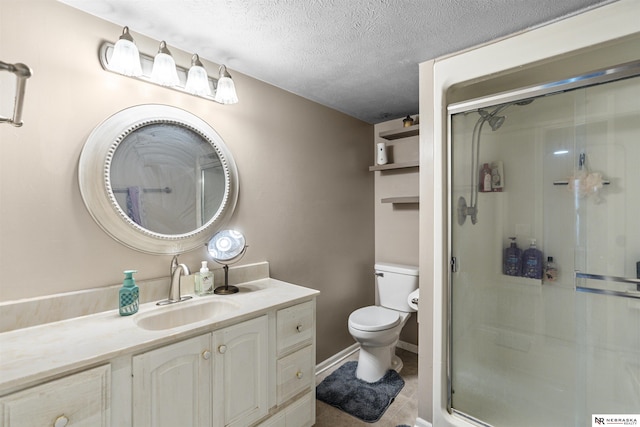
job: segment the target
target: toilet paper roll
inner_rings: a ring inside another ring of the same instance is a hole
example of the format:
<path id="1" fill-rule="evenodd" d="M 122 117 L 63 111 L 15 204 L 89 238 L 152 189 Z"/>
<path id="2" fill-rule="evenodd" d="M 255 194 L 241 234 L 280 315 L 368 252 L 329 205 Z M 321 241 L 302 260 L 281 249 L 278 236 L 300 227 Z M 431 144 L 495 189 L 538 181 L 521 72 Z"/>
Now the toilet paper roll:
<path id="1" fill-rule="evenodd" d="M 408 305 L 413 309 L 417 311 L 418 310 L 419 290 L 416 290 L 409 294 L 409 295 L 407 299 Z"/>

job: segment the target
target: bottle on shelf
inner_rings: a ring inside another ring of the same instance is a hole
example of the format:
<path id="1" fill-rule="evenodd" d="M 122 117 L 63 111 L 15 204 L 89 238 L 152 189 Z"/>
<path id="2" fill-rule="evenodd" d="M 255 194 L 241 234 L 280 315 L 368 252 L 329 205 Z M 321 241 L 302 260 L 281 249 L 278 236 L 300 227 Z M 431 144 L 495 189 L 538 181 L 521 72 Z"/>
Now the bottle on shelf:
<path id="1" fill-rule="evenodd" d="M 480 172 L 479 187 L 479 192 L 492 192 L 492 172 L 490 167 L 488 163 L 484 163 L 484 164 Z"/>
<path id="2" fill-rule="evenodd" d="M 536 246 L 536 240 L 531 238 L 531 243 L 529 248 L 524 251 L 522 257 L 522 276 L 527 278 L 538 279 L 542 279 L 543 268 L 542 253 Z"/>
<path id="3" fill-rule="evenodd" d="M 508 238 L 511 240 L 510 246 L 505 249 L 503 259 L 503 272 L 505 275 L 516 276 L 520 276 L 521 270 L 522 251 L 517 245 L 516 241 L 516 237 L 512 237 Z"/>
<path id="4" fill-rule="evenodd" d="M 552 257 L 549 256 L 546 263 L 545 268 L 544 281 L 549 282 L 555 282 L 557 279 L 558 273 L 557 266 Z"/>

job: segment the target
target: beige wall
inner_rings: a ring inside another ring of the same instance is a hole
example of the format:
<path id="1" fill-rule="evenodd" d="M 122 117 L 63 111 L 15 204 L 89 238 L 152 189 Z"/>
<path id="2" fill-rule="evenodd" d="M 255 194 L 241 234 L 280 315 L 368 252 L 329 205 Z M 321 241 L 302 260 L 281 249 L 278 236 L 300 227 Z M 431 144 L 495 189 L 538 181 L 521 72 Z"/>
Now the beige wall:
<path id="1" fill-rule="evenodd" d="M 138 280 L 166 276 L 171 257 L 142 254 L 120 245 L 103 232 L 91 218 L 82 202 L 77 181 L 78 159 L 86 137 L 96 125 L 110 115 L 129 106 L 148 103 L 168 104 L 188 110 L 211 124 L 225 140 L 235 158 L 240 174 L 240 194 L 237 210 L 229 225 L 243 230 L 250 246 L 242 263 L 269 260 L 272 277 L 321 290 L 318 305 L 318 362 L 354 343 L 346 327 L 351 310 L 374 301 L 371 271 L 374 261 L 373 175 L 369 171 L 373 126 L 232 71 L 241 103 L 225 106 L 103 71 L 96 57 L 101 40 L 116 40 L 122 28 L 50 0 L 0 0 L 0 60 L 11 63 L 22 62 L 33 68 L 34 76 L 28 80 L 22 127 L 0 126 L 0 302 L 118 284 L 125 269 L 138 269 Z M 0 115 L 10 116 L 12 93 L 3 74 Z M 181 255 L 181 260 L 194 270 L 207 255 L 204 248 Z M 158 42 L 141 36 L 131 29 L 141 52 L 156 52 Z M 190 53 L 171 48 L 178 64 L 189 65 Z M 217 65 L 204 62 L 210 72 L 217 70 Z"/>
<path id="2" fill-rule="evenodd" d="M 374 197 L 375 217 L 375 262 L 384 262 L 404 264 L 418 266 L 419 218 L 419 204 L 401 204 L 381 203 L 381 199 L 390 197 L 411 196 L 418 196 L 419 176 L 419 168 L 407 168 L 372 172 L 375 176 L 375 193 Z M 376 162 L 376 144 L 383 141 L 386 145 L 389 163 L 398 163 L 419 160 L 419 136 L 399 139 L 389 141 L 379 136 L 380 132 L 398 129 L 403 127 L 403 119 L 396 119 L 374 125 L 374 137 L 372 165 Z M 417 316 L 413 314 L 401 332 L 401 340 L 414 345 L 418 345 Z"/>

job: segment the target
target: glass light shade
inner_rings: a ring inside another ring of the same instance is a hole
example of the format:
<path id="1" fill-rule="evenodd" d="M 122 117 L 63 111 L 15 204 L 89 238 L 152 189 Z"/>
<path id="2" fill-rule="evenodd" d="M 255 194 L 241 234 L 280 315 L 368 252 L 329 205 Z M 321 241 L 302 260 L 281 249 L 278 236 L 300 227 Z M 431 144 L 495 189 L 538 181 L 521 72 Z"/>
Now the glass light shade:
<path id="1" fill-rule="evenodd" d="M 208 80 L 208 76 L 206 70 L 202 66 L 194 65 L 189 69 L 188 74 L 187 81 L 185 86 L 185 90 L 195 95 L 204 96 L 211 96 L 211 91 Z"/>
<path id="2" fill-rule="evenodd" d="M 156 83 L 165 86 L 177 86 L 179 83 L 175 62 L 166 46 L 166 43 L 162 40 L 159 51 L 155 57 L 152 70 L 151 80 Z"/>
<path id="3" fill-rule="evenodd" d="M 220 77 L 217 84 L 217 88 L 216 93 L 214 99 L 217 102 L 224 104 L 234 104 L 238 102 L 238 98 L 236 93 L 235 86 L 233 80 L 229 77 Z"/>
<path id="4" fill-rule="evenodd" d="M 108 64 L 110 70 L 127 76 L 141 76 L 142 74 L 139 52 L 135 44 L 131 41 L 121 37 L 115 44 L 113 53 Z"/>

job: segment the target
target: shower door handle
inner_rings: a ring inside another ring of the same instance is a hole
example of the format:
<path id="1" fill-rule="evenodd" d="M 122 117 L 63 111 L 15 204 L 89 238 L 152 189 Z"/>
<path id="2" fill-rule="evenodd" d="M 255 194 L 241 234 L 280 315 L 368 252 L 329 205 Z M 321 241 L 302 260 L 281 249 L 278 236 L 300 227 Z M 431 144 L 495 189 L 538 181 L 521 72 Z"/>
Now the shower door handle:
<path id="1" fill-rule="evenodd" d="M 450 264 L 451 272 L 455 273 L 458 271 L 458 267 L 457 258 L 455 257 L 451 257 Z"/>
<path id="2" fill-rule="evenodd" d="M 632 290 L 626 291 L 620 291 L 598 288 L 587 287 L 576 285 L 575 289 L 579 292 L 593 293 L 627 298 L 636 299 L 640 299 L 640 279 L 627 278 L 623 277 L 600 275 L 578 272 L 580 271 L 575 271 L 575 279 L 585 279 L 607 281 L 623 283 L 635 284 L 637 291 Z"/>

